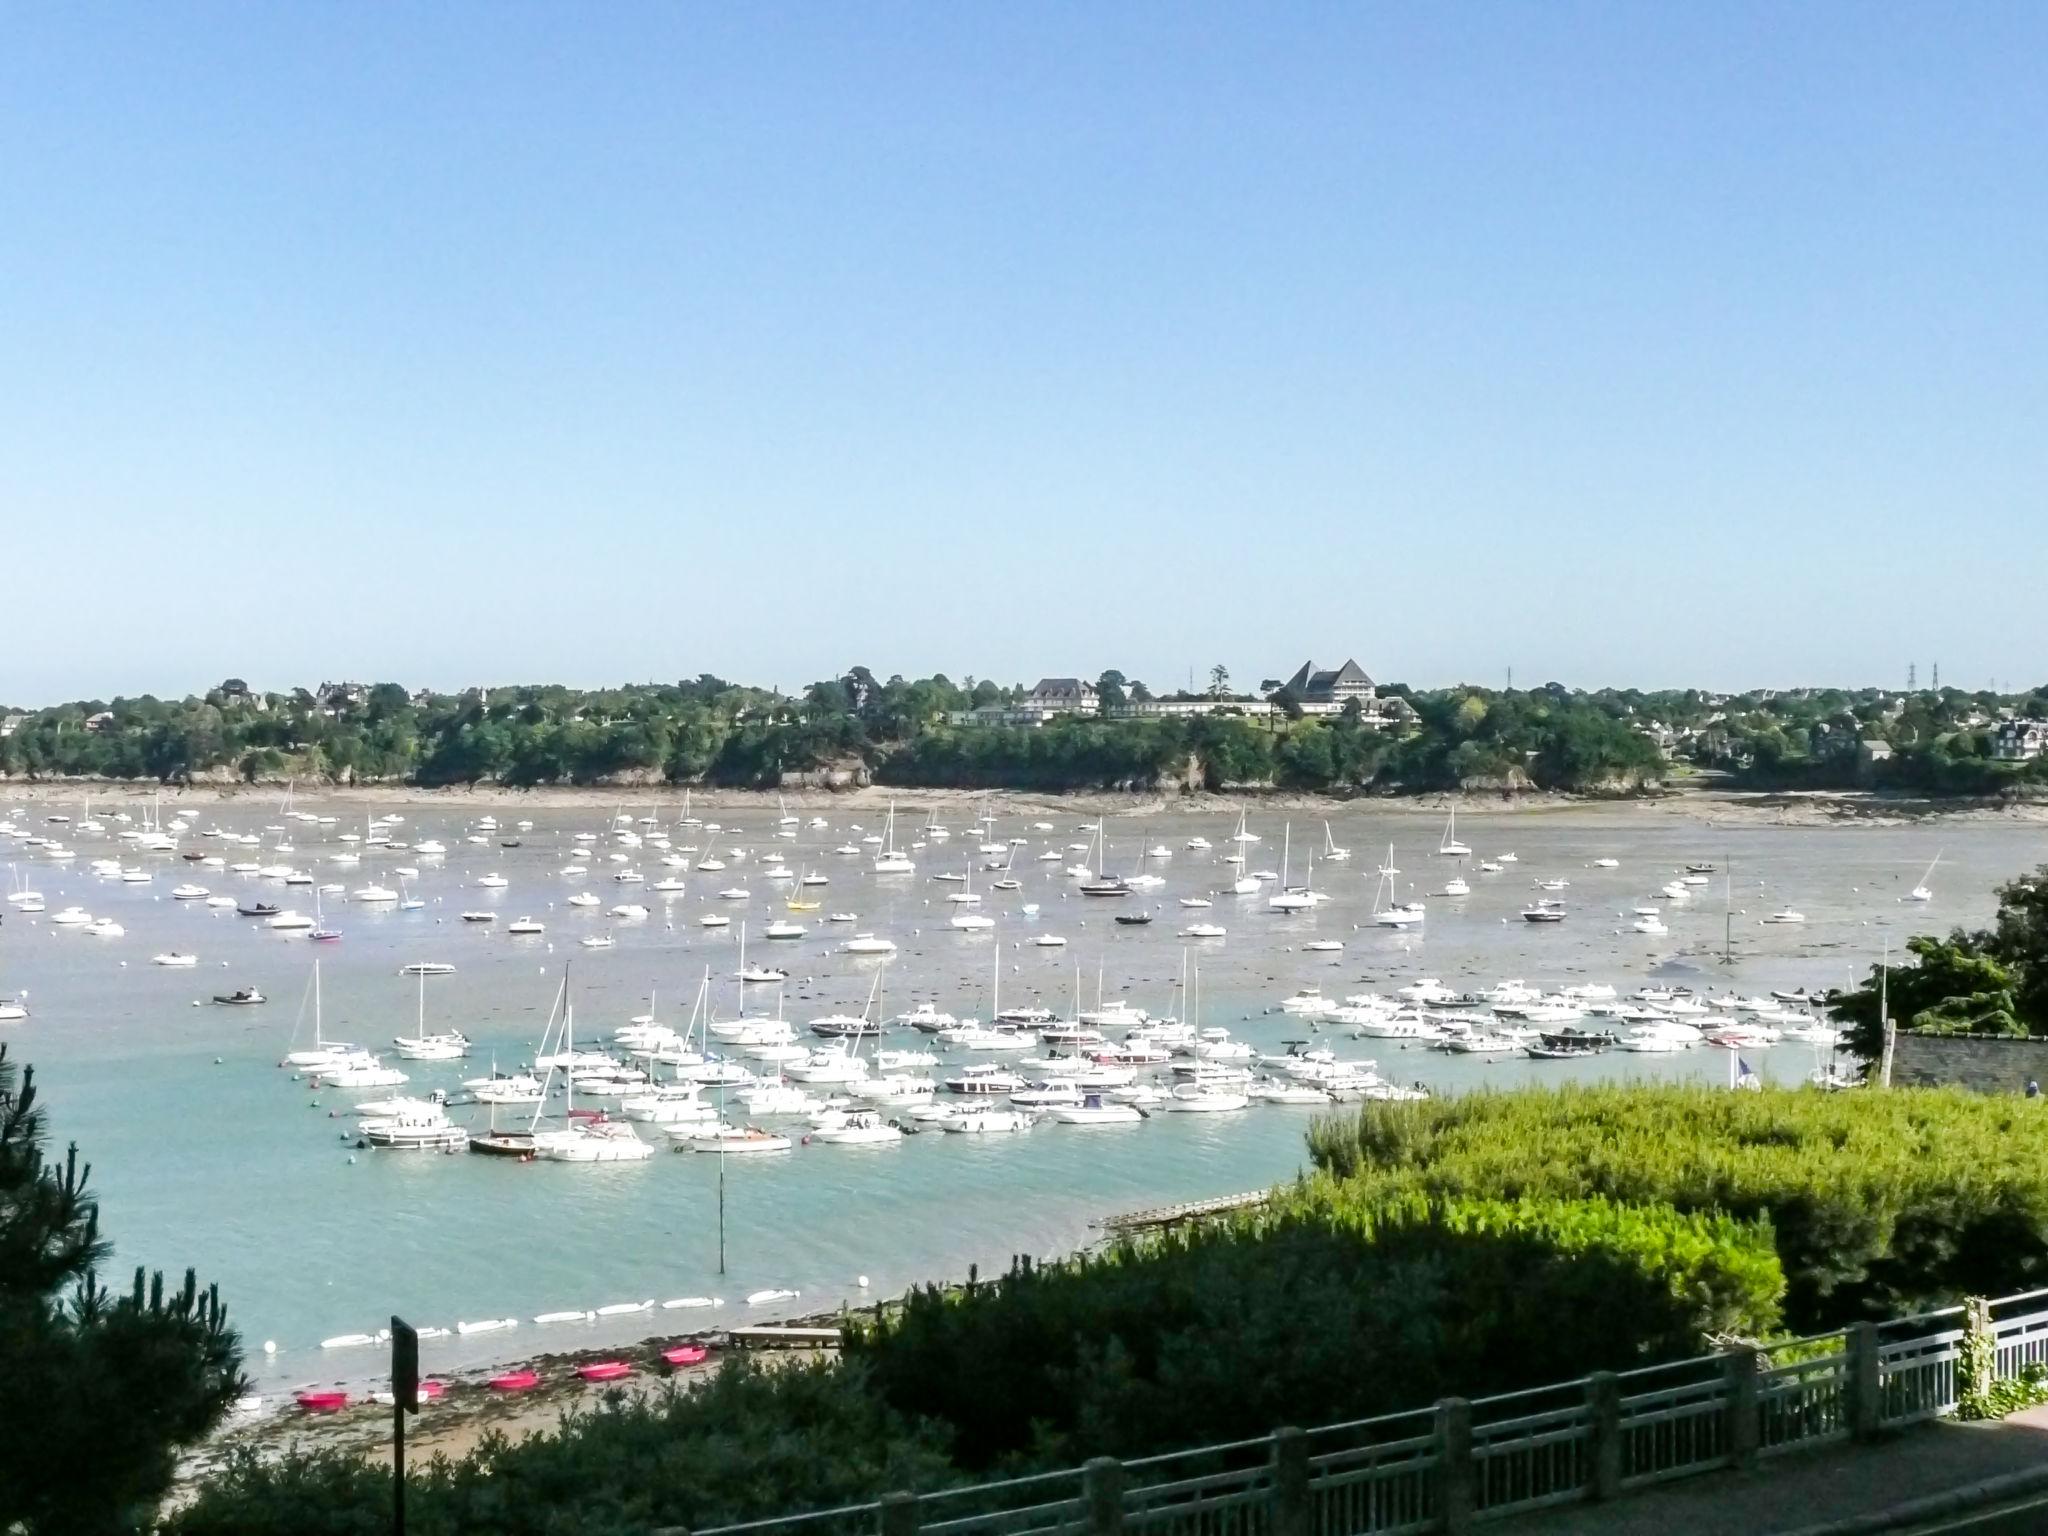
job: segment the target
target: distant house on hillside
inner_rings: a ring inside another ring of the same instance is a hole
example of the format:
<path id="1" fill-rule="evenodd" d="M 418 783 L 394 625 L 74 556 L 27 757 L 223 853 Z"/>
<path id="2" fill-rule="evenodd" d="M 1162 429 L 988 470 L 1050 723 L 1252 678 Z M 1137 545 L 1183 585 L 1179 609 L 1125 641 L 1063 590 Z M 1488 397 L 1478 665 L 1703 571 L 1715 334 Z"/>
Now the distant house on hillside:
<path id="1" fill-rule="evenodd" d="M 1077 678 L 1050 678 L 1042 678 L 1019 705 L 1022 710 L 1048 716 L 1062 714 L 1094 713 L 1098 706 L 1098 691 L 1094 685 Z"/>
<path id="2" fill-rule="evenodd" d="M 316 692 L 316 697 L 324 712 L 332 715 L 344 709 L 359 708 L 367 702 L 369 691 L 368 686 L 357 682 L 329 682 L 323 681 Z"/>
<path id="3" fill-rule="evenodd" d="M 2028 719 L 2007 721 L 2000 725 L 1993 738 L 1993 757 L 2008 761 L 2022 761 L 2035 759 L 2048 750 L 2048 722 Z"/>
<path id="4" fill-rule="evenodd" d="M 1368 714 L 1377 699 L 1376 685 L 1355 661 L 1348 660 L 1336 669 L 1317 669 L 1311 661 L 1305 662 L 1283 685 L 1307 714 L 1336 714 L 1348 703 L 1355 699 Z"/>
<path id="5" fill-rule="evenodd" d="M 102 710 L 87 717 L 83 723 L 87 731 L 97 733 L 109 728 L 115 723 L 112 711 Z"/>
<path id="6" fill-rule="evenodd" d="M 1039 727 L 1047 721 L 1065 715 L 1092 715 L 1098 712 L 1099 696 L 1095 686 L 1079 678 L 1043 678 L 1021 699 L 1013 703 L 994 703 L 971 710 L 951 712 L 949 722 L 958 725 Z"/>

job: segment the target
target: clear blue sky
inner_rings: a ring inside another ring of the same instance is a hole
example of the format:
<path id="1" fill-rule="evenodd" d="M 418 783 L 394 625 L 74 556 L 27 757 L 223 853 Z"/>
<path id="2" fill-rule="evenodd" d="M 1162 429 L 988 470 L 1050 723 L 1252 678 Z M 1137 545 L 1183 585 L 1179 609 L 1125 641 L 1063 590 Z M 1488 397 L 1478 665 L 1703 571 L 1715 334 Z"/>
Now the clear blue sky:
<path id="1" fill-rule="evenodd" d="M 308 4 L 5 5 L 0 21 L 0 702 L 356 677 L 424 684 L 723 675 L 792 687 L 850 666 L 1020 679 L 1117 667 L 1160 688 L 1221 660 L 1243 681 L 1352 655 L 1383 679 L 1636 685 L 1901 682 L 1909 658 L 1967 685 L 2048 677 L 2048 7 L 2037 4 L 744 5 Z"/>

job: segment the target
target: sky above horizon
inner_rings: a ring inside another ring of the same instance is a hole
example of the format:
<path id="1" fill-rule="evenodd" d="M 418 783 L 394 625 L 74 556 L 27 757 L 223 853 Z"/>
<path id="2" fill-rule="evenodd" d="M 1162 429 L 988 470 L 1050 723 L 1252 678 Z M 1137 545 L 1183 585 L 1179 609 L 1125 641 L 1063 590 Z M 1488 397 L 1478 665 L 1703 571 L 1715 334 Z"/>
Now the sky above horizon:
<path id="1" fill-rule="evenodd" d="M 1653 687 L 1904 683 L 1910 661 L 1960 687 L 2048 680 L 2043 506 L 2048 484 L 2047 8 L 2019 4 L 911 5 L 447 4 L 17 5 L 0 10 L 0 560 L 8 619 L 0 703 L 201 690 L 228 674 L 271 688 L 346 676 L 422 686 L 720 676 L 791 689 L 846 669 L 1022 680 L 1115 668 L 1165 689 L 1224 662 L 1240 684 L 1351 656 L 1381 680 Z"/>

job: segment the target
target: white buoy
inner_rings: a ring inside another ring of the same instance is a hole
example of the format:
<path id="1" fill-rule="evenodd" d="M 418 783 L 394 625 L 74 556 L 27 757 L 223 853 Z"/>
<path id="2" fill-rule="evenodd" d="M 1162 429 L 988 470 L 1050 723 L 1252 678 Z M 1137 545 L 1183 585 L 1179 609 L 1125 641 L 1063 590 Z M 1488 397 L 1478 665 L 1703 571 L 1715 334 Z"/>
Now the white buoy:
<path id="1" fill-rule="evenodd" d="M 867 1274 L 862 1274 L 857 1277 L 857 1284 L 859 1288 L 864 1289 L 869 1288 L 869 1280 Z"/>
<path id="2" fill-rule="evenodd" d="M 263 1351 L 266 1355 L 274 1355 L 277 1351 L 277 1346 L 274 1340 L 265 1340 L 262 1347 Z"/>

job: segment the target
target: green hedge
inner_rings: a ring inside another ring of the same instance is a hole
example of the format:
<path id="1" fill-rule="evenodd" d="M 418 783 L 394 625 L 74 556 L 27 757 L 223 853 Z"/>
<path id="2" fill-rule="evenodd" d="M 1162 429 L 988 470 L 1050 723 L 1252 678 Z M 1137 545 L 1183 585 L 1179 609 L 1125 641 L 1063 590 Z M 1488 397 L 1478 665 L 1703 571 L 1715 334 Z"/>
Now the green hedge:
<path id="1" fill-rule="evenodd" d="M 1419 1406 L 1444 1395 L 1508 1390 L 1700 1353 L 1715 1335 L 1774 1331 L 1784 1282 L 1765 1224 L 1592 1202 L 1368 1202 L 1326 1183 L 1285 1192 L 1270 1211 L 1229 1225 L 1197 1228 L 1051 1266 L 1018 1265 L 999 1281 L 960 1292 L 929 1289 L 854 1337 L 848 1352 L 897 1411 L 949 1424 L 957 1463 L 975 1469 L 1067 1464 L 1090 1455 L 1133 1456 Z"/>
<path id="2" fill-rule="evenodd" d="M 1366 1104 L 1358 1114 L 1327 1117 L 1310 1131 L 1311 1152 L 1320 1169 L 1357 1198 L 1604 1199 L 1769 1220 L 1788 1285 L 1785 1320 L 1802 1333 L 1948 1303 L 1966 1294 L 1999 1295 L 2048 1282 L 2048 1105 L 1950 1090 L 1732 1092 L 1687 1086 L 1614 1085 L 1474 1095 L 1404 1104 Z"/>
<path id="3" fill-rule="evenodd" d="M 843 1362 L 763 1368 L 737 1358 L 708 1383 L 643 1404 L 616 1404 L 515 1444 L 494 1437 L 461 1461 L 438 1460 L 415 1476 L 407 1510 L 415 1536 L 624 1536 L 664 1525 L 693 1528 L 857 1501 L 894 1489 L 928 1490 L 1002 1470 L 1057 1469 L 1097 1454 L 1139 1455 L 1261 1434 L 1282 1423 L 1312 1424 L 1425 1404 L 1444 1393 L 1497 1391 L 1699 1352 L 1710 1334 L 1771 1332 L 1783 1283 L 1765 1225 L 1592 1203 L 1400 1201 L 1381 1207 L 1303 1186 L 1259 1218 L 1122 1245 L 1111 1253 L 1040 1267 L 1020 1263 L 1007 1278 L 960 1292 L 926 1291 L 852 1337 Z M 165 1527 L 174 1536 L 365 1536 L 388 1527 L 388 1475 L 349 1454 L 239 1456 Z"/>
<path id="4" fill-rule="evenodd" d="M 640 1536 L 661 1526 L 705 1527 L 806 1508 L 827 1508 L 897 1489 L 930 1489 L 961 1479 L 949 1466 L 942 1429 L 909 1423 L 868 1390 L 860 1372 L 835 1363 L 762 1368 L 741 1356 L 693 1388 L 565 1416 L 558 1429 L 511 1443 L 494 1433 L 459 1461 L 441 1457 L 409 1472 L 407 1512 L 411 1536 Z M 243 1453 L 210 1477 L 196 1499 L 165 1522 L 165 1536 L 379 1536 L 390 1529 L 390 1472 L 353 1453 L 293 1451 L 277 1456 Z"/>

